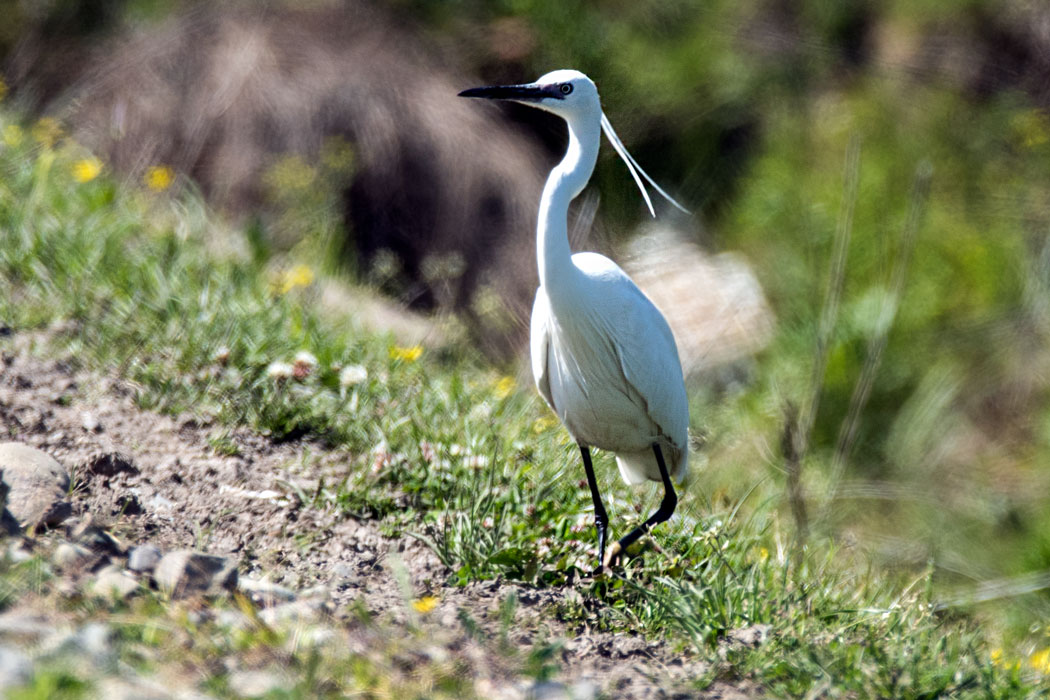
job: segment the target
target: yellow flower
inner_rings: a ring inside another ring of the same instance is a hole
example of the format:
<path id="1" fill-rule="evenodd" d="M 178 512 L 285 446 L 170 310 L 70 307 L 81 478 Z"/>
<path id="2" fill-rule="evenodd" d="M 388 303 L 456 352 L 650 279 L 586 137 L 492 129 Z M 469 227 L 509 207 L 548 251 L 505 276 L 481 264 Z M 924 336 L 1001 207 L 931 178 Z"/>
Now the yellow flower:
<path id="1" fill-rule="evenodd" d="M 43 117 L 36 122 L 31 129 L 31 134 L 35 141 L 48 148 L 54 145 L 63 135 L 63 131 L 62 127 L 58 121 L 51 117 Z"/>
<path id="2" fill-rule="evenodd" d="M 311 268 L 304 264 L 297 264 L 292 267 L 281 274 L 276 286 L 278 293 L 285 294 L 298 287 L 308 287 L 314 280 L 314 274 Z"/>
<path id="3" fill-rule="evenodd" d="M 84 183 L 88 182 L 96 178 L 100 173 L 102 169 L 102 164 L 99 159 L 93 157 L 75 161 L 72 166 L 72 171 L 73 177 L 77 182 Z"/>
<path id="4" fill-rule="evenodd" d="M 1037 671 L 1045 675 L 1050 673 L 1050 648 L 1045 648 L 1032 654 L 1029 658 L 1030 665 Z"/>
<path id="5" fill-rule="evenodd" d="M 414 362 L 419 359 L 423 351 L 422 345 L 416 345 L 411 347 L 407 347 L 395 346 L 390 348 L 389 355 L 391 359 L 407 362 Z"/>
<path id="6" fill-rule="evenodd" d="M 149 167 L 144 176 L 143 180 L 147 187 L 155 192 L 159 192 L 167 189 L 172 183 L 174 179 L 174 172 L 170 167 L 163 165 Z"/>
<path id="7" fill-rule="evenodd" d="M 516 387 L 516 382 L 514 378 L 510 376 L 502 376 L 496 383 L 494 387 L 494 392 L 498 399 L 503 399 L 510 395 Z"/>
<path id="8" fill-rule="evenodd" d="M 1020 662 L 1016 660 L 1012 661 L 1007 660 L 1002 649 L 1000 648 L 994 648 L 990 654 L 990 658 L 993 664 L 1000 668 L 1016 671 L 1020 669 Z M 1034 653 L 1032 659 L 1035 659 L 1036 655 Z"/>
<path id="9" fill-rule="evenodd" d="M 16 147 L 21 144 L 24 135 L 21 127 L 16 124 L 8 124 L 3 129 L 2 134 L 2 138 L 5 144 L 10 147 Z"/>
<path id="10" fill-rule="evenodd" d="M 545 432 L 551 428 L 557 426 L 558 421 L 555 415 L 550 414 L 546 414 L 535 420 L 532 426 L 533 433 L 538 434 Z"/>
<path id="11" fill-rule="evenodd" d="M 768 560 L 769 554 L 769 550 L 765 547 L 761 547 L 759 551 L 759 555 L 760 561 L 764 562 Z"/>
<path id="12" fill-rule="evenodd" d="M 438 597 L 434 596 L 425 596 L 412 602 L 412 606 L 419 614 L 425 614 L 430 612 L 438 605 L 439 601 Z"/>
<path id="13" fill-rule="evenodd" d="M 1050 121 L 1045 113 L 1039 110 L 1033 109 L 1016 114 L 1010 122 L 1015 136 L 1020 143 L 1027 148 L 1033 148 L 1045 144 L 1050 138 Z"/>
<path id="14" fill-rule="evenodd" d="M 298 194 L 314 187 L 317 179 L 317 172 L 298 155 L 289 155 L 282 158 L 269 169 L 264 176 L 264 181 L 271 191 L 278 195 L 286 193 Z"/>

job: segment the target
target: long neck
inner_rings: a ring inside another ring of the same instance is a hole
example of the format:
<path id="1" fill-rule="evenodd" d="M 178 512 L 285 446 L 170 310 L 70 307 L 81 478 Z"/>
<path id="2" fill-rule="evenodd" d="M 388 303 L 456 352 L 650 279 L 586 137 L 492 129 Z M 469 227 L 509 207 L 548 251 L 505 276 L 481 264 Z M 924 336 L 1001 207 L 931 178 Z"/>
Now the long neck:
<path id="1" fill-rule="evenodd" d="M 569 141 L 567 151 L 563 159 L 552 171 L 546 182 L 540 202 L 537 231 L 537 254 L 540 284 L 548 290 L 568 287 L 577 273 L 571 262 L 571 253 L 568 241 L 567 222 L 569 204 L 585 187 L 594 169 L 600 145 L 599 118 L 589 119 L 575 119 L 568 121 Z"/>

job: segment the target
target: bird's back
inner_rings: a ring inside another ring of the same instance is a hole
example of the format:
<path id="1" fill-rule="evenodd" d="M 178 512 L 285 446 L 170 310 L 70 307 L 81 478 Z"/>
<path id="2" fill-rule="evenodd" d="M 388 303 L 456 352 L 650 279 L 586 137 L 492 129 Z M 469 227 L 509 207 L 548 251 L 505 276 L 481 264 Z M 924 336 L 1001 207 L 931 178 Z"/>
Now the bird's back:
<path id="1" fill-rule="evenodd" d="M 573 284 L 551 295 L 543 286 L 538 289 L 532 317 L 532 366 L 538 389 L 572 434 L 582 444 L 616 452 L 622 476 L 632 484 L 646 479 L 661 480 L 651 444 L 660 443 L 669 470 L 681 479 L 687 470 L 688 404 L 676 345 L 667 322 L 655 306 L 614 262 L 596 253 L 581 253 L 571 256 L 577 274 Z"/>

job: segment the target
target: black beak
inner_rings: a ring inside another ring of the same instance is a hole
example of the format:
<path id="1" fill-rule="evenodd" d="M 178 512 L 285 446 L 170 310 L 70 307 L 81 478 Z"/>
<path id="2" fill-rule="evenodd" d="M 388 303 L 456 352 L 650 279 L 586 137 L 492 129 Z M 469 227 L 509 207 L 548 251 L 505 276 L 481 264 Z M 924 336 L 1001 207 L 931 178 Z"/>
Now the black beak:
<path id="1" fill-rule="evenodd" d="M 528 102 L 534 102 L 546 98 L 552 98 L 563 99 L 562 95 L 555 85 L 548 85 L 525 84 L 521 85 L 481 87 L 467 89 L 457 94 L 462 97 L 510 100 Z"/>

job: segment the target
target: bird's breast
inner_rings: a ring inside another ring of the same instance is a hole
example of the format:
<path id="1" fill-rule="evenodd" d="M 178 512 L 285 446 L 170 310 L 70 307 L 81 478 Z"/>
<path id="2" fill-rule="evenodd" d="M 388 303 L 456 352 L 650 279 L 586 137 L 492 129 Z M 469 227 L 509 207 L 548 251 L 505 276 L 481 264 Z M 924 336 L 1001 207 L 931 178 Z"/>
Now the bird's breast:
<path id="1" fill-rule="evenodd" d="M 609 324 L 591 308 L 589 313 L 578 312 L 571 314 L 571 320 L 552 313 L 547 366 L 552 400 L 559 416 L 575 439 L 586 445 L 616 452 L 644 450 L 656 439 L 659 431 L 648 414 L 644 400 L 625 377 L 617 351 L 616 338 L 609 331 Z"/>

